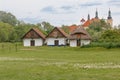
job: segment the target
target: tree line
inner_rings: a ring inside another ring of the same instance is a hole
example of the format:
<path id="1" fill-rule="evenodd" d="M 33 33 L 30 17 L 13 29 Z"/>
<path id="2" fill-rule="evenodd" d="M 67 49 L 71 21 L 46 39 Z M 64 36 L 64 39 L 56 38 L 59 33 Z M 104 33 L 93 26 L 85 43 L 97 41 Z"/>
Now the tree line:
<path id="1" fill-rule="evenodd" d="M 26 23 L 23 21 L 18 20 L 14 15 L 8 12 L 2 11 L 0 11 L 0 42 L 16 42 L 21 41 L 21 37 L 30 29 L 34 27 L 36 27 L 40 29 L 43 33 L 47 35 L 47 34 L 55 27 L 48 22 L 44 21 L 43 22 L 34 24 Z M 120 25 L 116 26 L 118 28 L 113 28 L 102 19 L 103 20 L 97 21 L 99 22 L 94 22 L 91 24 L 90 25 L 88 29 L 87 30 L 90 34 L 92 38 L 92 41 L 95 42 L 120 42 Z M 67 25 L 62 25 L 61 29 L 62 28 L 66 33 L 69 33 L 69 30 Z"/>
<path id="2" fill-rule="evenodd" d="M 21 37 L 30 29 L 34 27 L 36 27 L 40 29 L 43 33 L 47 35 L 54 27 L 53 25 L 52 25 L 48 22 L 43 21 L 43 22 L 35 24 L 26 23 L 23 21 L 18 20 L 14 15 L 8 12 L 8 13 L 4 11 L 0 11 L 0 42 L 16 42 L 21 41 Z"/>

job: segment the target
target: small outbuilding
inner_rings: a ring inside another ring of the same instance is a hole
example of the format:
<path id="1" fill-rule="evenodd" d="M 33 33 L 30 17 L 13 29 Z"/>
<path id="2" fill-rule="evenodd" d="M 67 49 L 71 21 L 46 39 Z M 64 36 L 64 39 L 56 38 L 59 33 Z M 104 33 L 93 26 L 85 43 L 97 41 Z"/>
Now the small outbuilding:
<path id="1" fill-rule="evenodd" d="M 33 28 L 31 29 L 22 37 L 23 41 L 23 45 L 26 46 L 42 46 L 44 43 L 45 39 L 45 35 L 37 28 Z"/>
<path id="2" fill-rule="evenodd" d="M 68 36 L 61 28 L 55 27 L 46 37 L 46 44 L 49 46 L 65 46 L 67 42 L 67 38 Z"/>
<path id="3" fill-rule="evenodd" d="M 86 45 L 90 44 L 91 40 L 91 36 L 89 34 L 83 27 L 79 26 L 78 27 L 78 28 L 73 31 L 68 38 L 69 38 L 69 41 L 70 47 L 74 47 Z"/>

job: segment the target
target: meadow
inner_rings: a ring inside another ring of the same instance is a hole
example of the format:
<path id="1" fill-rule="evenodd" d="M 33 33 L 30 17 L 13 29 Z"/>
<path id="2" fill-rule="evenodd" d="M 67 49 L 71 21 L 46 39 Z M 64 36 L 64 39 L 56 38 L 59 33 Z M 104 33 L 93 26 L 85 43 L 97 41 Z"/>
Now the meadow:
<path id="1" fill-rule="evenodd" d="M 53 47 L 49 46 L 39 47 L 23 47 L 21 43 L 16 44 L 6 43 L 0 43 L 0 80 L 120 80 L 120 48 L 116 48 L 108 49 L 100 47 L 88 48 L 82 48 L 78 47 L 74 48 L 68 47 Z"/>

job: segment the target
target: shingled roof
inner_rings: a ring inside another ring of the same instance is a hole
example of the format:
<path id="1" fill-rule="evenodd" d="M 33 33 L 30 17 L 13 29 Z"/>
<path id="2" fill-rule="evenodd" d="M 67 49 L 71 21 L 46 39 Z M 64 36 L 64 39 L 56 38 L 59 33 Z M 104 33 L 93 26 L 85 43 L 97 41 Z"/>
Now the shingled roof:
<path id="1" fill-rule="evenodd" d="M 91 36 L 89 34 L 83 27 L 80 26 L 70 34 L 69 39 L 78 39 L 91 40 Z M 78 37 L 79 34 L 80 37 Z"/>

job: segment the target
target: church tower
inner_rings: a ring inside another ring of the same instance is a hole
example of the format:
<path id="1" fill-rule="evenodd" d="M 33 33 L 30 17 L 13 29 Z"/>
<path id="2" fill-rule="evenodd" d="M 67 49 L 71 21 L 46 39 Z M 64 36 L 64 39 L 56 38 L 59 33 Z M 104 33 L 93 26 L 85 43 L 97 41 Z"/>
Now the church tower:
<path id="1" fill-rule="evenodd" d="M 111 10 L 109 8 L 108 15 L 107 22 L 111 27 L 113 24 L 113 20 L 111 14 Z"/>
<path id="2" fill-rule="evenodd" d="M 99 19 L 98 14 L 98 12 L 96 8 L 95 19 Z"/>
<path id="3" fill-rule="evenodd" d="M 90 20 L 90 14 L 88 14 L 88 20 Z"/>

